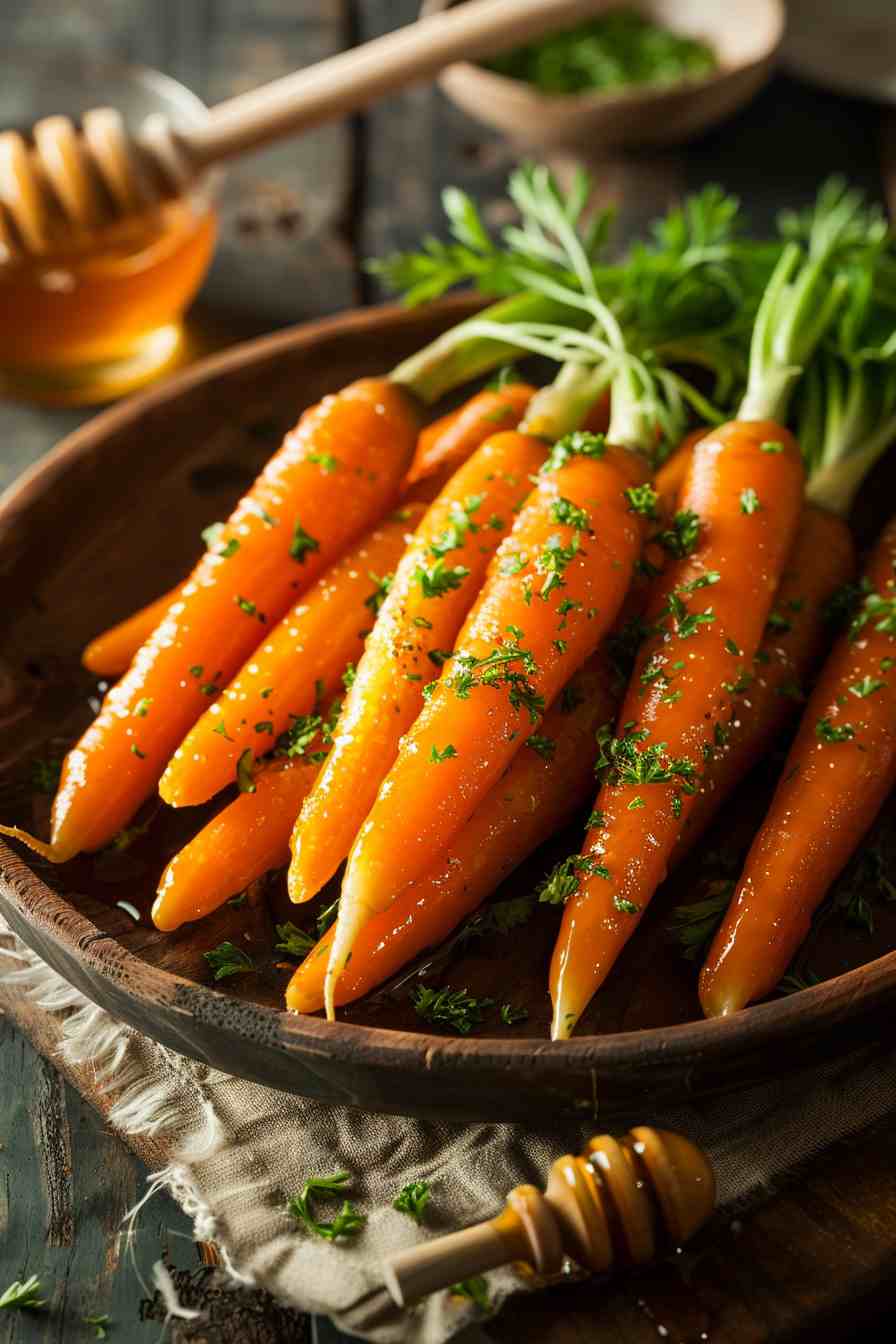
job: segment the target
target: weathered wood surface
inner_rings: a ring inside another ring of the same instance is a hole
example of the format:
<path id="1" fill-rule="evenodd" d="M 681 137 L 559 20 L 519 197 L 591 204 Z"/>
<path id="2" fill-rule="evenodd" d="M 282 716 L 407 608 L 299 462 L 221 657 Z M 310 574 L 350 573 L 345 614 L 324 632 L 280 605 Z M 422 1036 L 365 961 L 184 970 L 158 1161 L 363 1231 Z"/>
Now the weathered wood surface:
<path id="1" fill-rule="evenodd" d="M 446 182 L 460 182 L 493 202 L 486 213 L 499 223 L 501 183 L 513 156 L 509 148 L 464 118 L 430 88 L 397 96 L 352 124 L 323 130 L 234 168 L 222 199 L 222 243 L 191 325 L 199 349 L 377 297 L 359 262 L 364 255 L 412 241 L 438 221 L 438 193 Z M 747 1340 L 854 1339 L 871 1313 L 893 1307 L 896 1246 L 896 1137 L 886 1125 L 873 1136 L 831 1152 L 812 1166 L 789 1190 L 717 1238 L 693 1268 L 694 1301 L 661 1272 L 604 1290 L 594 1284 L 564 1289 L 512 1306 L 488 1334 L 499 1341 L 594 1342 L 713 1339 L 714 1344 L 743 1344 Z M 139 1323 L 139 1281 L 115 1238 L 119 1219 L 143 1189 L 146 1166 L 105 1130 L 98 1115 L 23 1039 L 15 1020 L 47 1058 L 53 1053 L 53 1024 L 44 1014 L 7 995 L 0 1041 L 0 1286 L 28 1272 L 40 1273 L 53 1294 L 53 1312 L 31 1319 L 14 1312 L 0 1316 L 0 1342 L 91 1339 L 83 1315 L 111 1313 L 110 1338 L 140 1341 L 158 1338 L 159 1321 Z M 160 66 L 212 100 L 415 17 L 416 0 L 257 0 L 251 7 L 224 0 L 102 0 L 6 0 L 0 10 L 0 40 L 53 46 L 66 42 Z M 781 78 L 743 115 L 679 153 L 617 160 L 597 167 L 602 199 L 621 200 L 621 235 L 638 228 L 680 188 L 716 179 L 743 196 L 756 223 L 767 224 L 779 206 L 805 203 L 821 176 L 836 169 L 879 192 L 880 114 L 869 104 L 832 98 Z M 84 417 L 83 413 L 0 409 L 0 485 L 6 484 Z M 304 1329 L 294 1317 L 261 1303 L 236 1312 L 228 1302 L 201 1336 L 210 1342 L 302 1340 Z M 134 1251 L 144 1273 L 166 1244 L 176 1264 L 196 1266 L 185 1220 L 170 1200 L 160 1197 L 143 1216 Z"/>

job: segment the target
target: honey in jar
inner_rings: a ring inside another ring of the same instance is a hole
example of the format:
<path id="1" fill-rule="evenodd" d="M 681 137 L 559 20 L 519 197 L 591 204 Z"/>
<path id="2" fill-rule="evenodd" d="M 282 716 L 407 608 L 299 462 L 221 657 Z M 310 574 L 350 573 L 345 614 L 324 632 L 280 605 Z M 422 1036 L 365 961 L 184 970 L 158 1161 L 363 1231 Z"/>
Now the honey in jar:
<path id="1" fill-rule="evenodd" d="M 59 230 L 58 241 L 40 255 L 17 253 L 0 258 L 0 374 L 6 393 L 54 404 L 76 404 L 112 399 L 149 380 L 175 359 L 180 338 L 180 318 L 202 281 L 213 253 L 216 229 L 215 216 L 201 195 L 166 203 L 142 214 L 122 218 L 90 233 Z"/>

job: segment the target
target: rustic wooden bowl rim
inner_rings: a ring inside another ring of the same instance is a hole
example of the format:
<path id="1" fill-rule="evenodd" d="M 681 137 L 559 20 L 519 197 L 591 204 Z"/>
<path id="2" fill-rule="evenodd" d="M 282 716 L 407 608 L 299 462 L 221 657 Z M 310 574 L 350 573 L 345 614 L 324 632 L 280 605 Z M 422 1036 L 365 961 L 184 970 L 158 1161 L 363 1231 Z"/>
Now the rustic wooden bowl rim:
<path id="1" fill-rule="evenodd" d="M 869 1013 L 892 997 L 896 984 L 896 951 L 786 998 L 755 1006 L 724 1020 L 694 1021 L 669 1026 L 550 1042 L 546 1040 L 438 1036 L 322 1019 L 252 1004 L 255 1020 L 268 1021 L 284 1048 L 326 1053 L 331 1060 L 355 1058 L 387 1069 L 430 1068 L 434 1059 L 462 1061 L 466 1072 L 524 1065 L 545 1077 L 595 1065 L 618 1070 L 678 1058 L 706 1063 L 746 1049 L 753 1053 L 790 1038 L 796 1047 L 802 1028 L 818 1031 Z M 299 351 L 322 337 L 399 327 L 414 315 L 394 304 L 313 322 L 250 341 L 203 361 L 169 381 L 98 415 L 63 441 L 0 496 L 0 528 L 63 475 L 73 461 L 99 452 L 108 434 L 139 423 L 146 414 L 173 403 L 189 388 L 285 351 Z M 59 964 L 82 964 L 103 981 L 112 966 L 130 970 L 126 994 L 150 1012 L 153 1003 L 164 1002 L 170 1010 L 178 990 L 189 990 L 184 1002 L 222 1003 L 234 996 L 151 965 L 129 952 L 51 888 L 7 845 L 0 841 L 0 877 L 5 878 L 3 893 L 18 914 L 17 931 L 28 941 L 28 930 L 57 954 Z M 477 305 L 467 296 L 442 301 L 441 312 L 454 322 Z M 113 958 L 97 949 L 111 941 L 116 948 Z"/>

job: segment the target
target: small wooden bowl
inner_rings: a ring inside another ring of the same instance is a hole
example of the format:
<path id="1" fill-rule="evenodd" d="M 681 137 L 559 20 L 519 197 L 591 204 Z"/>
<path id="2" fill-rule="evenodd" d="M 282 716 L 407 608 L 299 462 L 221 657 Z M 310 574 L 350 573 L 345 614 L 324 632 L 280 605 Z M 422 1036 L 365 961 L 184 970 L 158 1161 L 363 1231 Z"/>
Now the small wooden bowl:
<path id="1" fill-rule="evenodd" d="M 719 68 L 704 76 L 667 85 L 635 86 L 610 93 L 545 95 L 526 83 L 498 74 L 469 61 L 452 65 L 440 76 L 440 85 L 449 97 L 474 118 L 533 148 L 577 150 L 593 156 L 620 148 L 681 142 L 723 119 L 748 102 L 767 81 L 785 29 L 782 0 L 726 0 L 722 5 L 699 0 L 638 0 L 637 8 L 662 26 L 709 42 L 719 58 Z M 453 0 L 427 0 L 426 13 L 449 8 Z M 594 0 L 594 12 L 607 9 L 606 0 Z"/>
<path id="2" fill-rule="evenodd" d="M 178 1051 L 245 1078 L 327 1102 L 448 1120 L 547 1121 L 578 1113 L 643 1120 L 696 1095 L 741 1087 L 885 1037 L 896 1009 L 896 951 L 896 905 L 876 905 L 873 940 L 827 923 L 827 944 L 813 949 L 813 966 L 826 980 L 813 988 L 713 1022 L 700 1019 L 694 962 L 685 961 L 664 933 L 669 901 L 693 899 L 694 869 L 687 864 L 662 891 L 572 1040 L 550 1044 L 546 970 L 556 930 L 557 909 L 544 905 L 523 930 L 507 939 L 472 939 L 427 980 L 510 1002 L 529 1016 L 508 1029 L 494 1015 L 475 1038 L 434 1035 L 413 1011 L 407 988 L 354 1003 L 334 1023 L 281 1010 L 290 966 L 276 949 L 275 921 L 302 917 L 288 902 L 282 877 L 268 882 L 266 901 L 237 908 L 226 904 L 207 919 L 164 936 L 146 918 L 159 876 L 170 855 L 207 819 L 208 809 L 163 809 L 129 849 L 87 855 L 57 868 L 0 841 L 0 917 L 64 978 L 124 1022 Z M 49 799 L 32 793 L 27 777 L 34 757 L 58 756 L 89 722 L 96 683 L 78 664 L 88 638 L 168 588 L 195 562 L 202 526 L 226 515 L 302 409 L 353 378 L 386 370 L 472 311 L 469 298 L 413 310 L 387 308 L 349 313 L 244 344 L 94 418 L 17 481 L 0 500 L 0 809 L 4 820 L 46 828 Z M 704 846 L 745 844 L 767 804 L 767 793 L 754 782 L 741 790 Z M 225 940 L 237 942 L 251 954 L 257 971 L 214 985 L 202 953 Z M 526 893 L 580 837 L 572 831 L 516 871 L 504 887 L 504 896 Z M 878 514 L 893 497 L 892 472 L 871 487 Z"/>

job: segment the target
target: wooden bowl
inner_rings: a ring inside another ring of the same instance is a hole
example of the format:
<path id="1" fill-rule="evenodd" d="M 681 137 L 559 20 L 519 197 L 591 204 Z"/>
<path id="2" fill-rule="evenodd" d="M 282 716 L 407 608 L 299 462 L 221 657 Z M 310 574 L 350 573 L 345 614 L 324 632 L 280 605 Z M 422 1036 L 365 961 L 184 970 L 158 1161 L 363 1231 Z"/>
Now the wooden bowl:
<path id="1" fill-rule="evenodd" d="M 451 65 L 442 74 L 439 81 L 445 93 L 471 116 L 531 148 L 577 150 L 593 157 L 619 148 L 681 142 L 725 118 L 749 101 L 767 81 L 785 28 L 782 0 L 726 0 L 722 5 L 699 0 L 639 0 L 635 7 L 664 27 L 707 41 L 717 53 L 720 67 L 707 75 L 667 85 L 634 86 L 609 93 L 594 92 L 571 95 L 545 95 L 526 83 L 497 74 L 480 65 L 466 62 Z M 426 12 L 449 8 L 453 0 L 427 0 Z M 607 8 L 606 0 L 595 0 L 593 8 L 596 13 Z"/>
<path id="2" fill-rule="evenodd" d="M 878 914 L 878 945 L 843 933 L 821 950 L 816 969 L 833 978 L 806 992 L 750 1009 L 727 1021 L 700 1021 L 694 988 L 696 970 L 665 938 L 663 903 L 689 890 L 693 866 L 660 896 L 573 1040 L 551 1045 L 546 1038 L 549 1005 L 544 980 L 557 912 L 548 906 L 511 938 L 473 941 L 449 964 L 447 982 L 529 1009 L 529 1019 L 509 1029 L 497 1024 L 497 1013 L 476 1039 L 424 1034 L 403 990 L 354 1005 L 333 1024 L 279 1010 L 289 970 L 274 949 L 273 921 L 290 915 L 282 882 L 270 882 L 266 903 L 238 909 L 228 905 L 204 922 L 163 937 L 145 918 L 136 923 L 124 905 L 146 910 L 166 858 L 205 819 L 206 809 L 162 810 L 148 831 L 123 852 L 110 850 L 55 868 L 0 844 L 0 912 L 25 942 L 92 1000 L 164 1044 L 233 1073 L 325 1101 L 446 1119 L 547 1120 L 578 1110 L 646 1119 L 662 1107 L 700 1093 L 739 1087 L 874 1039 L 896 1011 L 896 954 L 859 966 L 880 946 L 896 946 L 896 908 Z M 248 343 L 96 418 L 25 475 L 0 501 L 0 808 L 5 819 L 45 828 L 48 803 L 25 783 L 34 756 L 59 754 L 88 721 L 95 685 L 79 666 L 78 653 L 90 636 L 172 584 L 197 556 L 200 527 L 224 515 L 301 409 L 357 375 L 386 369 L 467 313 L 470 304 L 454 301 L 420 312 L 389 308 L 351 314 Z M 240 939 L 260 970 L 213 988 L 202 952 L 226 938 Z M 766 795 L 756 787 L 739 797 L 720 825 L 726 845 L 749 833 Z M 526 889 L 547 864 L 577 840 L 568 835 L 510 879 L 509 891 Z"/>

